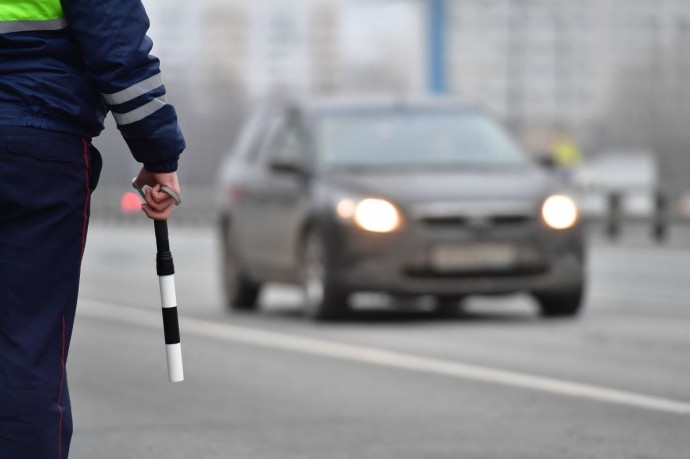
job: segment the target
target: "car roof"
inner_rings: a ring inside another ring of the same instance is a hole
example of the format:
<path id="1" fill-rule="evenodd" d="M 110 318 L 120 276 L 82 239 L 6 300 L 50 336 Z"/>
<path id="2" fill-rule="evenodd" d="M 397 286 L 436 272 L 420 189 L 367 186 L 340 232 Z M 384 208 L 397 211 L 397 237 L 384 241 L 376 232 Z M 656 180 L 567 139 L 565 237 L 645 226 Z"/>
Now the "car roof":
<path id="1" fill-rule="evenodd" d="M 389 96 L 343 96 L 341 97 L 286 99 L 269 101 L 264 107 L 269 111 L 288 111 L 293 110 L 311 116 L 327 113 L 340 112 L 354 112 L 399 111 L 409 111 L 442 110 L 487 113 L 477 104 L 450 97 L 411 97 Z"/>

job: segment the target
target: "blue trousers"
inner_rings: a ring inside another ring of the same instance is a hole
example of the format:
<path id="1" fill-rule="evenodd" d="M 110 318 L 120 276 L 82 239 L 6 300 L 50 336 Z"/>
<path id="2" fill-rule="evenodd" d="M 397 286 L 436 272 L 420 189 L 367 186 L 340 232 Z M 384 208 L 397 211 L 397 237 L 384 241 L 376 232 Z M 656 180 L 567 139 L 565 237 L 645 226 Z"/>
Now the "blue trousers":
<path id="1" fill-rule="evenodd" d="M 101 159 L 89 139 L 25 127 L 0 126 L 0 459 L 65 459 L 68 455 L 72 431 L 71 408 L 65 369 L 76 308 L 81 263 L 88 225 L 90 197 L 100 175 Z"/>

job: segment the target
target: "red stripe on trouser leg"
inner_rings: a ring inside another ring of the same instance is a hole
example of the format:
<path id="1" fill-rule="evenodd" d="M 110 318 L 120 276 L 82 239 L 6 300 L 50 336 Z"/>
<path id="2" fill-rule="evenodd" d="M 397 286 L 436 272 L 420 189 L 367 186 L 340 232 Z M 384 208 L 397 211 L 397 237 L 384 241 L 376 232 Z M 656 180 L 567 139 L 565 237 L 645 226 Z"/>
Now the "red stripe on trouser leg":
<path id="1" fill-rule="evenodd" d="M 63 390 L 65 375 L 65 332 L 65 319 L 63 314 L 62 319 L 62 340 L 61 361 L 62 373 L 58 398 L 57 405 L 60 412 L 59 425 L 59 453 L 58 458 L 62 459 L 62 438 L 63 416 L 63 410 L 61 404 L 60 405 Z"/>
<path id="2" fill-rule="evenodd" d="M 88 214 L 86 171 L 89 171 L 89 189 L 94 181 L 95 150 L 83 138 L 37 129 L 0 125 L 0 259 L 0 397 L 0 459 L 39 458 L 53 459 L 60 455 L 64 459 L 68 456 L 72 431 L 72 421 L 66 364 L 78 293 L 79 267 L 87 230 L 84 219 Z M 42 155 L 76 157 L 76 161 L 44 161 Z"/>
<path id="3" fill-rule="evenodd" d="M 89 175 L 88 146 L 86 139 L 82 139 L 83 144 L 83 148 L 85 169 L 85 176 L 86 198 L 85 196 L 83 215 L 84 216 L 82 234 L 82 249 L 81 254 L 83 258 L 85 247 L 86 236 L 86 232 L 88 221 L 88 208 L 90 189 L 89 179 Z"/>

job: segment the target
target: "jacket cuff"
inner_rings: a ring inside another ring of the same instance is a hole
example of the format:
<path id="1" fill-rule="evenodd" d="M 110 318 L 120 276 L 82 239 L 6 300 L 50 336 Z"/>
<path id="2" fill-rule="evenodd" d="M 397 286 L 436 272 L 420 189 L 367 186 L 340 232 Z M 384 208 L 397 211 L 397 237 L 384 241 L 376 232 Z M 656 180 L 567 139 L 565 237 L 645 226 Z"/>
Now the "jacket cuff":
<path id="1" fill-rule="evenodd" d="M 138 122 L 123 126 L 118 126 L 134 158 L 139 162 L 157 169 L 170 169 L 176 167 L 176 162 L 186 146 L 184 138 L 177 123 L 174 109 L 171 105 L 167 105 L 148 117 Z M 159 167 L 159 163 L 169 163 Z M 166 172 L 171 172 L 173 169 Z"/>
<path id="2" fill-rule="evenodd" d="M 144 168 L 150 172 L 161 173 L 175 172 L 178 168 L 178 157 L 172 160 L 157 162 L 144 162 Z"/>

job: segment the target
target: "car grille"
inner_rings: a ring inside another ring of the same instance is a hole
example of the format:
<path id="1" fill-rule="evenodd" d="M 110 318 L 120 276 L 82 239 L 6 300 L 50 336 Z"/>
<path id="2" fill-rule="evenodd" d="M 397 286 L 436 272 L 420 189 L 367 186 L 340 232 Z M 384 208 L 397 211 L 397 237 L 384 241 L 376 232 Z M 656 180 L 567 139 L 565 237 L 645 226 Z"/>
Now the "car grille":
<path id="1" fill-rule="evenodd" d="M 475 270 L 460 270 L 440 272 L 429 268 L 408 268 L 404 269 L 404 274 L 409 277 L 414 278 L 444 279 L 463 278 L 481 278 L 488 277 L 492 278 L 528 276 L 532 276 L 546 273 L 548 270 L 548 266 L 545 262 L 533 265 L 517 266 L 510 269 L 498 270 L 483 269 Z"/>
<path id="2" fill-rule="evenodd" d="M 530 223 L 534 221 L 534 217 L 526 215 L 495 215 L 491 216 L 474 217 L 464 216 L 448 216 L 426 217 L 419 220 L 425 226 L 437 228 L 471 228 L 479 226 L 490 227 L 518 226 Z"/>
<path id="3" fill-rule="evenodd" d="M 534 202 L 530 200 L 479 200 L 481 201 L 451 202 L 432 202 L 420 203 L 412 207 L 411 214 L 416 222 L 422 226 L 431 229 L 462 229 L 517 228 L 530 226 L 538 221 L 538 212 Z"/>

